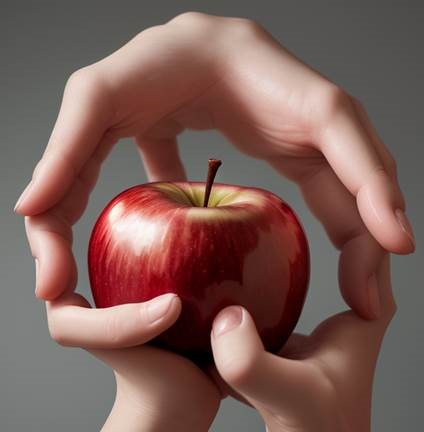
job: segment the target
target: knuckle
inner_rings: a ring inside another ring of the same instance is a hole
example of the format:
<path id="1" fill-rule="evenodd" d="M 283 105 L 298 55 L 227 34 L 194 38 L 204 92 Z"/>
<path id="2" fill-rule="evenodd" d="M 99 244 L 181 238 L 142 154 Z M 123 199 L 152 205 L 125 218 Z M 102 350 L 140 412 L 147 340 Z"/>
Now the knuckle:
<path id="1" fill-rule="evenodd" d="M 353 113 L 353 102 L 349 94 L 342 88 L 332 83 L 326 83 L 325 85 L 321 86 L 315 91 L 314 98 L 316 102 L 316 106 L 319 107 L 319 126 L 320 128 L 329 126 L 336 117 L 342 113 L 351 112 Z"/>
<path id="2" fill-rule="evenodd" d="M 69 77 L 65 86 L 65 93 L 70 93 L 80 95 L 84 98 L 85 101 L 92 101 L 96 103 L 106 101 L 105 98 L 108 94 L 108 90 L 98 70 L 93 66 L 87 66 L 72 73 Z"/>
<path id="3" fill-rule="evenodd" d="M 340 87 L 332 84 L 325 91 L 323 100 L 323 104 L 324 112 L 328 115 L 332 116 L 340 112 L 352 107 L 352 101 L 349 95 Z"/>
<path id="4" fill-rule="evenodd" d="M 98 113 L 100 122 L 101 119 L 107 123 L 114 113 L 113 108 L 113 92 L 111 86 L 109 85 L 103 69 L 95 64 L 79 69 L 71 74 L 68 79 L 65 86 L 65 98 L 74 99 L 79 96 L 81 105 L 91 109 Z"/>
<path id="5" fill-rule="evenodd" d="M 72 88 L 76 87 L 78 88 L 83 87 L 92 86 L 96 81 L 94 72 L 92 66 L 88 66 L 77 70 L 70 75 L 67 81 L 66 87 L 72 87 Z"/>
<path id="6" fill-rule="evenodd" d="M 185 26 L 197 26 L 202 25 L 209 21 L 212 17 L 206 14 L 199 12 L 190 11 L 179 14 L 170 21 L 168 22 L 172 23 L 176 23 L 181 24 Z"/>
<path id="7" fill-rule="evenodd" d="M 266 32 L 262 25 L 260 24 L 256 21 L 251 19 L 245 18 L 239 18 L 238 21 L 240 30 L 245 33 L 249 36 L 257 36 L 265 33 Z"/>

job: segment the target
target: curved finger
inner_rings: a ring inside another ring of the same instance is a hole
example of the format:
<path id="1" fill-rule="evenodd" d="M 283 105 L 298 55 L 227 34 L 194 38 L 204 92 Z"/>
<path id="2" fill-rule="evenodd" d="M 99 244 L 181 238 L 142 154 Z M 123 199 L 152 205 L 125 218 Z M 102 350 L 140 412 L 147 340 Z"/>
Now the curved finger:
<path id="1" fill-rule="evenodd" d="M 136 140 L 147 174 L 149 181 L 186 181 L 186 175 L 184 167 L 179 154 L 178 145 L 176 138 L 156 139 L 144 137 L 137 137 Z"/>
<path id="2" fill-rule="evenodd" d="M 367 319 L 375 319 L 379 313 L 378 291 L 375 286 L 373 276 L 384 253 L 383 249 L 370 234 L 361 218 L 356 205 L 355 199 L 342 183 L 331 168 L 325 161 L 320 160 L 304 166 L 304 174 L 300 177 L 293 177 L 298 182 L 307 205 L 322 224 L 334 246 L 342 252 L 339 263 L 339 278 L 340 288 L 344 298 L 348 304 L 357 314 Z M 280 158 L 270 163 L 282 174 L 289 175 L 296 171 L 297 161 L 289 161 Z"/>
<path id="3" fill-rule="evenodd" d="M 339 281 L 341 292 L 348 305 L 358 314 L 364 318 L 375 319 L 379 314 L 379 304 L 378 291 L 372 278 L 384 253 L 383 249 L 379 245 L 370 234 L 363 222 L 358 212 L 354 197 L 349 193 L 328 164 L 322 164 L 313 175 L 304 178 L 299 184 L 306 202 L 311 210 L 324 226 L 332 242 L 341 252 L 339 264 Z"/>
<path id="4" fill-rule="evenodd" d="M 77 274 L 75 262 L 71 249 L 72 237 L 71 227 L 79 218 L 86 207 L 91 189 L 93 188 L 99 173 L 101 163 L 114 143 L 106 136 L 91 157 L 86 163 L 68 191 L 58 204 L 54 206 L 46 212 L 33 216 L 26 216 L 25 221 L 27 234 L 33 257 L 37 262 L 36 283 L 36 297 L 46 300 L 52 300 L 67 290 L 74 290 Z"/>
<path id="5" fill-rule="evenodd" d="M 362 219 L 369 230 L 381 245 L 389 251 L 399 253 L 409 253 L 413 251 L 415 246 L 411 229 L 404 213 L 404 199 L 393 178 L 389 175 L 379 154 L 374 145 L 372 140 L 357 114 L 351 99 L 342 92 L 336 92 L 330 103 L 330 115 L 317 139 L 317 144 L 338 177 L 346 187 L 356 198 L 359 211 Z"/>
<path id="6" fill-rule="evenodd" d="M 41 213 L 55 205 L 68 191 L 81 169 L 94 152 L 106 129 L 112 113 L 108 94 L 98 75 L 94 72 L 93 68 L 88 67 L 73 74 L 69 80 L 66 86 L 60 111 L 48 144 L 42 158 L 34 171 L 32 180 L 22 194 L 15 207 L 15 211 L 23 215 L 33 215 Z"/>
<path id="7" fill-rule="evenodd" d="M 386 171 L 392 179 L 394 186 L 397 190 L 398 196 L 402 199 L 401 208 L 406 208 L 406 204 L 403 197 L 398 180 L 397 165 L 393 156 L 383 142 L 371 121 L 363 105 L 357 99 L 352 99 L 353 106 L 362 124 L 372 141 L 375 149 L 379 155 L 379 156 L 382 161 Z M 410 228 L 410 233 L 412 233 L 412 228 Z M 411 239 L 415 242 L 414 238 Z"/>
<path id="8" fill-rule="evenodd" d="M 350 310 L 335 315 L 320 323 L 310 336 L 312 342 L 311 347 L 320 347 L 311 355 L 321 357 L 324 362 L 330 364 L 336 351 L 341 366 L 351 374 L 358 374 L 358 378 L 367 373 L 373 374 L 375 364 L 385 332 L 396 311 L 396 307 L 391 288 L 390 276 L 389 255 L 385 254 L 378 267 L 375 277 L 375 283 L 379 292 L 381 313 L 379 318 L 370 322 L 362 319 Z"/>
<path id="9" fill-rule="evenodd" d="M 46 306 L 50 333 L 53 339 L 61 345 L 88 348 L 86 349 L 123 348 L 142 344 L 154 338 L 173 324 L 179 316 L 181 309 L 181 300 L 174 294 L 165 294 L 149 301 L 144 303 L 127 304 L 101 309 L 91 309 L 86 301 L 76 294 L 71 294 L 57 300 L 48 302 Z"/>

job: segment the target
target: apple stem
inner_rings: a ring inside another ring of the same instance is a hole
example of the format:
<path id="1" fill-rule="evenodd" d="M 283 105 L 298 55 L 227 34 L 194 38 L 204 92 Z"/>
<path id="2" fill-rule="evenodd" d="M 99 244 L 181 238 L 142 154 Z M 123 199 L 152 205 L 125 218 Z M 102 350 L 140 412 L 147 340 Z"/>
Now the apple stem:
<path id="1" fill-rule="evenodd" d="M 208 162 L 208 172 L 206 184 L 205 191 L 203 206 L 204 207 L 208 207 L 208 204 L 211 191 L 214 180 L 218 169 L 222 163 L 221 160 L 213 159 L 209 159 Z"/>

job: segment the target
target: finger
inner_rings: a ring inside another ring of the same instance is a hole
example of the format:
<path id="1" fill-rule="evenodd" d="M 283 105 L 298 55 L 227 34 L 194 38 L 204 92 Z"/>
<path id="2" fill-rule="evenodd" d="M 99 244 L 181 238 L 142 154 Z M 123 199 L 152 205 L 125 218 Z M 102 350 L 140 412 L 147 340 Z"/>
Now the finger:
<path id="1" fill-rule="evenodd" d="M 344 244 L 341 253 L 339 263 L 339 283 L 342 295 L 347 304 L 359 315 L 363 318 L 368 319 L 379 319 L 381 312 L 381 301 L 378 286 L 376 282 L 376 275 L 378 267 L 385 253 L 381 247 L 367 231 L 364 231 L 350 239 Z"/>
<path id="2" fill-rule="evenodd" d="M 389 251 L 397 253 L 410 253 L 415 249 L 412 231 L 404 213 L 404 199 L 394 181 L 388 173 L 378 152 L 374 146 L 373 141 L 362 124 L 351 100 L 348 96 L 340 96 L 335 98 L 333 114 L 317 140 L 318 147 L 323 153 L 340 180 L 355 197 L 361 217 L 368 229 L 380 244 Z"/>
<path id="3" fill-rule="evenodd" d="M 79 347 L 90 349 L 98 349 L 123 348 L 142 344 L 152 339 L 171 326 L 179 316 L 181 309 L 181 300 L 174 294 L 165 294 L 149 301 L 144 303 L 127 304 L 101 309 L 90 309 L 86 301 L 82 303 L 81 297 L 76 294 L 71 294 L 55 301 L 47 302 L 47 311 L 49 327 L 52 338 L 61 345 Z"/>
<path id="4" fill-rule="evenodd" d="M 46 300 L 51 300 L 68 290 L 73 290 L 76 283 L 77 275 L 77 270 L 75 261 L 71 250 L 72 240 L 72 233 L 70 225 L 63 219 L 51 214 L 47 213 L 42 215 L 25 218 L 25 225 L 28 239 L 31 251 L 36 263 L 36 282 L 35 295 L 39 298 Z"/>
<path id="5" fill-rule="evenodd" d="M 305 167 L 304 175 L 295 179 L 299 185 L 307 205 L 323 225 L 332 242 L 341 252 L 339 264 L 339 281 L 342 294 L 348 305 L 360 316 L 367 319 L 375 319 L 379 313 L 378 292 L 372 278 L 383 255 L 383 250 L 370 234 L 360 216 L 354 198 L 338 178 L 332 169 L 326 162 L 319 161 Z M 280 160 L 272 162 L 273 166 L 282 173 L 288 175 L 296 171 L 294 166 L 298 161 Z"/>
<path id="6" fill-rule="evenodd" d="M 310 367 L 298 361 L 281 358 L 266 352 L 259 336 L 252 318 L 246 310 L 238 306 L 231 306 L 220 312 L 214 321 L 211 338 L 212 348 L 216 366 L 222 378 L 235 390 L 255 406 L 264 405 L 269 409 L 276 409 L 281 410 L 282 406 L 295 406 L 305 395 L 305 388 L 313 388 L 316 377 Z"/>
<path id="7" fill-rule="evenodd" d="M 149 181 L 186 181 L 186 175 L 184 167 L 180 157 L 176 138 L 158 139 L 143 137 L 137 137 L 136 141 L 146 170 Z"/>
<path id="8" fill-rule="evenodd" d="M 384 252 L 369 233 L 360 216 L 354 199 L 342 184 L 328 164 L 324 164 L 315 174 L 301 183 L 302 192 L 308 205 L 324 226 L 331 240 L 341 252 L 339 263 L 339 281 L 341 293 L 349 306 L 359 315 L 367 319 L 375 319 L 379 314 L 379 306 L 378 291 L 373 282 L 372 276 L 375 272 Z M 325 195 L 321 191 L 326 191 Z"/>
<path id="9" fill-rule="evenodd" d="M 66 86 L 60 112 L 45 152 L 34 172 L 32 180 L 20 197 L 14 210 L 23 215 L 34 215 L 45 211 L 57 203 L 67 193 L 73 182 L 86 162 L 94 152 L 108 125 L 111 114 L 111 107 L 107 92 L 93 68 L 89 67 L 81 70 L 71 76 Z"/>
<path id="10" fill-rule="evenodd" d="M 41 299 L 52 300 L 67 290 L 73 290 L 75 286 L 77 277 L 76 267 L 71 248 L 72 240 L 71 226 L 78 220 L 86 207 L 91 189 L 93 188 L 98 176 L 101 164 L 114 142 L 105 137 L 89 160 L 84 166 L 67 193 L 60 202 L 48 211 L 38 215 L 25 218 L 25 222 L 27 234 L 32 253 L 37 263 L 36 280 L 36 296 Z"/>
<path id="11" fill-rule="evenodd" d="M 379 318 L 371 322 L 362 319 L 350 311 L 343 312 L 333 316 L 324 321 L 315 329 L 310 337 L 312 341 L 311 347 L 316 350 L 312 355 L 321 358 L 323 363 L 332 364 L 335 355 L 338 359 L 338 364 L 352 376 L 357 375 L 359 380 L 368 374 L 373 374 L 375 364 L 386 329 L 394 315 L 396 308 L 391 289 L 390 280 L 389 257 L 386 253 L 378 267 L 376 274 L 376 283 L 379 294 L 381 306 L 381 313 Z"/>
<path id="12" fill-rule="evenodd" d="M 366 111 L 361 103 L 355 99 L 352 99 L 354 108 L 362 124 L 372 141 L 375 149 L 379 155 L 384 165 L 386 171 L 393 181 L 394 186 L 397 190 L 398 196 L 402 199 L 401 208 L 406 208 L 406 204 L 399 185 L 397 175 L 397 166 L 395 160 L 381 139 L 378 133 L 370 120 Z M 412 233 L 412 228 L 410 228 L 410 232 Z M 413 237 L 412 239 L 415 243 Z"/>
<path id="13" fill-rule="evenodd" d="M 373 143 L 374 147 L 383 163 L 385 168 L 387 172 L 393 179 L 397 180 L 397 172 L 396 163 L 393 157 L 387 148 L 382 141 L 375 128 L 370 120 L 368 115 L 362 104 L 356 99 L 352 98 L 352 103 L 357 115 L 366 131 L 371 139 Z"/>

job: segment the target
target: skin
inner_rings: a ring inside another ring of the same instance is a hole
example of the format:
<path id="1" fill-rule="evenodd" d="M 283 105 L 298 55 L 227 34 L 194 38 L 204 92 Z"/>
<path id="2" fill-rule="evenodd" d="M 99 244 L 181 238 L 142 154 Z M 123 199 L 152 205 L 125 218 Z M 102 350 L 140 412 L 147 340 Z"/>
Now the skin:
<path id="1" fill-rule="evenodd" d="M 230 307 L 224 310 L 216 317 L 211 338 L 215 362 L 219 373 L 217 382 L 221 382 L 222 390 L 251 405 L 260 413 L 269 432 L 283 431 L 288 432 L 308 431 L 321 432 L 359 432 L 370 431 L 372 386 L 376 362 L 385 331 L 396 311 L 390 283 L 389 258 L 386 254 L 379 266 L 376 279 L 381 302 L 380 318 L 371 321 L 360 318 L 351 310 L 334 315 L 323 322 L 309 335 L 293 334 L 278 356 L 265 351 L 249 313 L 240 307 Z"/>
<path id="2" fill-rule="evenodd" d="M 335 247 L 340 250 L 339 279 L 341 292 L 352 311 L 330 322 L 334 333 L 360 334 L 357 339 L 368 336 L 358 330 L 375 322 L 375 335 L 365 346 L 376 355 L 388 319 L 381 287 L 384 250 L 402 254 L 411 253 L 415 247 L 411 228 L 405 216 L 405 203 L 397 181 L 394 160 L 374 130 L 361 104 L 332 82 L 298 60 L 257 24 L 247 20 L 186 13 L 165 24 L 145 30 L 113 54 L 72 74 L 66 85 L 60 112 L 42 159 L 36 167 L 31 181 L 16 205 L 16 212 L 25 216 L 26 229 L 32 253 L 37 262 L 36 296 L 46 301 L 51 336 L 61 344 L 86 348 L 113 367 L 118 378 L 117 403 L 104 430 L 119 430 L 119 413 L 127 394 L 117 371 L 135 355 L 148 352 L 141 344 L 167 328 L 176 320 L 179 312 L 178 300 L 174 299 L 158 320 L 149 320 L 148 304 L 125 305 L 103 310 L 91 309 L 87 301 L 74 292 L 77 276 L 72 250 L 72 226 L 83 213 L 91 190 L 94 186 L 102 163 L 115 143 L 122 137 L 135 137 L 150 181 L 184 181 L 185 172 L 178 154 L 177 135 L 185 129 L 218 129 L 241 151 L 267 161 L 284 176 L 297 183 L 310 209 L 322 223 Z M 141 384 L 130 393 L 143 407 L 146 394 L 156 394 L 154 405 L 165 409 L 150 409 L 151 425 L 144 430 L 160 430 L 167 421 L 167 411 L 182 413 L 191 397 L 198 402 L 198 388 L 210 389 L 191 420 L 199 427 L 184 424 L 193 413 L 191 409 L 181 420 L 181 430 L 206 430 L 219 404 L 219 393 L 199 371 L 172 357 L 192 386 L 183 385 L 184 397 L 172 387 L 180 385 L 176 376 L 164 393 L 161 379 L 154 382 L 141 380 L 146 371 L 141 368 L 131 369 L 141 379 L 127 378 Z M 217 365 L 223 377 L 257 406 L 271 430 L 290 430 L 290 425 L 303 424 L 299 417 L 314 404 L 310 399 L 295 398 L 300 405 L 292 409 L 288 398 L 273 399 L 262 392 L 252 394 L 226 374 L 219 356 Z M 338 370 L 338 380 L 344 383 L 351 379 L 349 374 L 343 374 L 343 353 L 336 349 L 340 340 L 329 330 L 329 338 L 312 338 L 317 350 L 333 352 L 328 358 L 329 370 Z M 269 369 L 283 390 L 294 376 L 320 389 L 318 381 L 323 372 L 317 367 L 299 367 L 292 376 L 273 361 Z M 330 397 L 321 399 L 353 415 L 358 399 Z M 247 313 L 243 313 L 242 328 L 248 345 L 255 338 Z M 358 343 L 359 360 L 372 371 L 373 363 Z M 170 354 L 161 352 L 153 367 L 169 365 Z M 367 391 L 364 404 L 369 406 L 372 373 L 366 373 Z M 325 406 L 316 415 L 330 416 Z M 279 412 L 269 420 L 268 412 Z M 322 424 L 329 424 L 332 418 L 325 418 Z M 277 359 L 284 365 L 293 361 Z M 178 397 L 168 399 L 167 392 Z"/>

